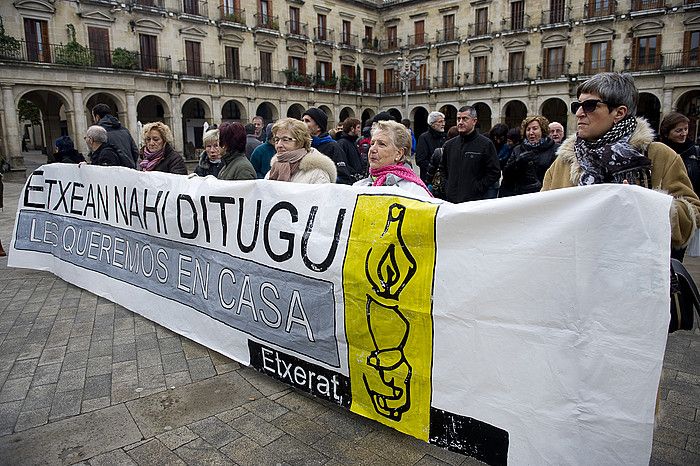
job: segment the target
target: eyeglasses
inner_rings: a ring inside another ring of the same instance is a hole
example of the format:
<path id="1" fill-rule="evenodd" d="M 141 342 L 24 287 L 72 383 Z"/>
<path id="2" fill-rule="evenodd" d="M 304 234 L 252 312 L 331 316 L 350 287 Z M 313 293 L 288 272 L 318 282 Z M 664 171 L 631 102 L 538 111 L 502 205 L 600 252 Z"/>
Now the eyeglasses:
<path id="1" fill-rule="evenodd" d="M 590 113 L 595 111 L 599 103 L 608 104 L 608 102 L 603 101 L 599 99 L 589 99 L 582 102 L 577 101 L 571 102 L 570 107 L 571 105 L 571 113 L 576 114 L 579 108 L 583 108 L 584 113 Z"/>
<path id="2" fill-rule="evenodd" d="M 295 141 L 295 139 L 287 137 L 277 138 L 279 137 L 273 137 L 272 140 L 274 144 L 278 144 L 276 143 L 281 142 L 284 144 L 288 144 Z"/>

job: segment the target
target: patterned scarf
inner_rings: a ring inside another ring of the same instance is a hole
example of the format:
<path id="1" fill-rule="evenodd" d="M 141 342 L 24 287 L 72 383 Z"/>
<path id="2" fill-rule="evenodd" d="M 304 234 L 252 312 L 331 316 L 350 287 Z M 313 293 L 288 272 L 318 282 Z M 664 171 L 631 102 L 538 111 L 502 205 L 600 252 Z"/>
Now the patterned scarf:
<path id="1" fill-rule="evenodd" d="M 144 147 L 143 155 L 143 159 L 140 163 L 140 167 L 142 171 L 152 171 L 155 166 L 163 159 L 165 151 L 165 144 L 159 151 L 155 152 L 150 152 Z"/>
<path id="2" fill-rule="evenodd" d="M 409 168 L 403 165 L 390 165 L 379 168 L 371 168 L 370 166 L 369 172 L 374 181 L 373 182 L 372 186 L 386 186 L 387 178 L 392 175 L 396 177 L 416 184 L 422 187 L 432 198 L 432 195 L 422 180 Z"/>
<path id="3" fill-rule="evenodd" d="M 611 129 L 598 139 L 594 141 L 586 141 L 578 136 L 574 144 L 576 158 L 583 171 L 578 185 L 589 185 L 605 183 L 622 183 L 625 179 L 631 184 L 636 184 L 646 187 L 651 187 L 651 160 L 629 143 L 629 139 L 637 126 L 637 119 L 633 116 L 628 116 L 614 124 Z"/>
<path id="4" fill-rule="evenodd" d="M 545 141 L 545 140 L 549 139 L 548 137 L 544 137 L 539 140 L 533 143 L 529 142 L 527 139 L 523 140 L 522 145 L 525 149 L 530 150 L 534 149 L 542 145 Z"/>
<path id="5" fill-rule="evenodd" d="M 280 154 L 276 154 L 277 158 L 271 168 L 269 178 L 271 180 L 286 181 L 290 181 L 292 176 L 297 172 L 301 159 L 309 153 L 304 147 L 299 149 L 286 152 Z"/>

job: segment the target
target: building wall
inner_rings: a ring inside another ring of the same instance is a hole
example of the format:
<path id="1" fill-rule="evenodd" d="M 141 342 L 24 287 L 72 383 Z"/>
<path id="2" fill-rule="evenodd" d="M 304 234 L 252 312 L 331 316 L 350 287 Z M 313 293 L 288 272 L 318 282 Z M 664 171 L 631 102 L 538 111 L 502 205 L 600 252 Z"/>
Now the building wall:
<path id="1" fill-rule="evenodd" d="M 391 107 L 408 117 L 443 108 L 454 110 L 464 104 L 479 104 L 482 129 L 502 120 L 514 125 L 523 112 L 514 111 L 522 102 L 525 113 L 550 113 L 571 129 L 575 119 L 564 110 L 575 96 L 576 85 L 587 78 L 585 44 L 610 40 L 610 70 L 632 70 L 649 109 L 653 111 L 655 98 L 662 114 L 676 108 L 690 112 L 692 96 L 698 102 L 700 75 L 697 61 L 683 62 L 686 31 L 700 31 L 700 2 L 692 0 L 618 1 L 611 14 L 590 14 L 585 3 L 566 0 L 561 18 L 552 18 L 548 12 L 560 9 L 562 1 L 525 0 L 522 22 L 512 29 L 513 2 L 484 0 L 332 1 L 272 0 L 270 18 L 259 16 L 259 1 L 242 0 L 234 18 L 226 17 L 228 0 L 199 1 L 151 0 L 155 7 L 142 6 L 149 0 L 84 0 L 79 1 L 19 0 L 0 3 L 5 34 L 25 41 L 27 20 L 46 20 L 51 56 L 40 63 L 22 42 L 20 53 L 0 53 L 2 104 L 0 112 L 4 154 L 19 155 L 21 136 L 15 110 L 20 97 L 30 98 L 45 112 L 46 141 L 54 140 L 62 123 L 83 152 L 82 135 L 91 122 L 87 104 L 110 98 L 124 124 L 136 135 L 138 123 L 160 118 L 173 127 L 177 149 L 182 150 L 195 124 L 220 122 L 232 104 L 236 110 L 233 118 L 247 122 L 265 105 L 273 120 L 315 105 L 329 112 L 329 125 L 346 115 L 367 116 Z M 157 58 L 155 69 L 123 69 L 58 63 L 62 48 L 71 39 L 67 25 L 73 25 L 77 43 L 89 46 L 88 27 L 108 29 L 109 47 L 140 52 L 140 34 L 157 36 Z M 399 56 L 423 64 L 426 81 L 412 86 L 407 113 L 404 98 L 392 82 L 384 82 L 384 69 L 396 69 Z M 309 82 L 293 84 L 283 71 L 289 67 L 289 55 L 306 60 L 306 73 L 316 75 L 316 61 L 330 62 L 339 82 L 332 89 Z M 377 91 L 366 85 L 356 90 L 345 90 L 340 66 L 376 70 Z M 658 61 L 642 71 L 632 53 L 638 37 L 653 37 L 660 42 Z M 548 78 L 543 67 L 547 47 L 564 47 L 562 73 Z M 186 41 L 200 43 L 199 76 L 191 76 L 186 59 Z M 240 67 L 238 79 L 227 77 L 225 47 L 238 48 Z M 270 82 L 261 82 L 260 51 L 272 55 Z M 334 32 L 328 40 L 317 40 L 318 14 L 326 15 L 328 28 Z M 479 84 L 473 67 L 480 56 L 488 59 L 487 78 Z M 478 8 L 488 8 L 487 34 L 478 34 L 477 12 Z M 342 46 L 342 20 L 351 22 L 350 46 Z M 290 23 L 290 7 L 300 8 L 299 35 Z M 523 53 L 523 68 L 513 72 L 511 53 Z M 444 29 L 446 15 L 455 15 L 454 39 Z M 395 25 L 399 46 L 392 50 L 386 31 Z M 454 61 L 454 79 L 445 81 L 444 61 Z M 424 21 L 425 40 L 417 39 L 415 22 Z M 375 41 L 362 41 L 366 26 L 372 27 Z M 185 14 L 183 4 L 197 5 L 198 14 Z M 425 128 L 423 121 L 414 121 L 417 129 Z M 58 122 L 58 114 L 65 114 L 66 122 Z"/>

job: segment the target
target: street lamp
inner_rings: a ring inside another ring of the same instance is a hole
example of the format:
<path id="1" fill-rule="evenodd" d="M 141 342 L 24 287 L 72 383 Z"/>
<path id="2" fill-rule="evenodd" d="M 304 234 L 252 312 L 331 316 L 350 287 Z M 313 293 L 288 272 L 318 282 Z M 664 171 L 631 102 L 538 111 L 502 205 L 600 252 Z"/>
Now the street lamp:
<path id="1" fill-rule="evenodd" d="M 409 57 L 399 56 L 396 61 L 397 67 L 396 76 L 403 85 L 405 96 L 404 112 L 405 118 L 408 118 L 409 112 L 409 82 L 415 78 L 419 72 L 422 61 L 418 59 L 409 60 Z"/>

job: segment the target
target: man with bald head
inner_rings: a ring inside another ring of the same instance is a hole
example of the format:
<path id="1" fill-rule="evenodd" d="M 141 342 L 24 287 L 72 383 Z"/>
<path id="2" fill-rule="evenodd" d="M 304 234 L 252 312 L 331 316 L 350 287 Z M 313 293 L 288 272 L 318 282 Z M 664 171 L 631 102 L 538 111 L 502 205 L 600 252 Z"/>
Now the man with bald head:
<path id="1" fill-rule="evenodd" d="M 551 122 L 549 125 L 549 136 L 555 143 L 560 144 L 563 140 L 565 138 L 564 129 L 563 125 L 557 122 Z"/>

